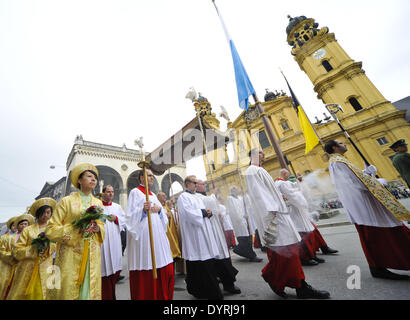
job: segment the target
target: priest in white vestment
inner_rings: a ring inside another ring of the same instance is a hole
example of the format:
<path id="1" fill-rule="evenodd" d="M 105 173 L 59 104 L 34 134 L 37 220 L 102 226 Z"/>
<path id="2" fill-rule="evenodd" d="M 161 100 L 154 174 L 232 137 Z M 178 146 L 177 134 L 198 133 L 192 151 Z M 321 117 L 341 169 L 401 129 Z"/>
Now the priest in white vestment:
<path id="1" fill-rule="evenodd" d="M 309 218 L 308 203 L 302 192 L 299 181 L 297 180 L 293 182 L 289 180 L 290 174 L 289 170 L 285 169 L 281 169 L 279 173 L 279 178 L 275 179 L 275 184 L 283 195 L 285 196 L 289 211 L 293 222 L 302 239 L 301 254 L 302 265 L 316 265 L 325 262 L 325 260 L 316 256 L 316 251 L 321 249 L 323 253 L 329 254 L 337 253 L 338 251 L 328 247 L 325 241 L 318 230 Z"/>
<path id="2" fill-rule="evenodd" d="M 186 281 L 188 293 L 199 299 L 222 300 L 223 296 L 222 292 L 219 286 L 215 264 L 215 260 L 220 254 L 210 218 L 212 217 L 212 211 L 206 207 L 201 198 L 196 195 L 196 188 L 197 180 L 195 176 L 187 176 L 184 181 L 186 189 L 178 198 L 177 204 L 182 238 L 182 257 L 186 262 Z"/>
<path id="3" fill-rule="evenodd" d="M 104 214 L 111 217 L 105 221 L 105 236 L 103 244 L 101 246 L 101 266 L 102 288 L 102 300 L 116 300 L 115 289 L 116 284 L 122 269 L 122 248 L 120 231 L 124 228 L 125 222 L 125 214 L 121 206 L 116 203 L 112 202 L 114 195 L 114 189 L 112 185 L 108 185 L 103 188 L 102 200 L 104 208 Z"/>
<path id="4" fill-rule="evenodd" d="M 234 294 L 238 294 L 242 291 L 235 285 L 236 277 L 238 270 L 233 267 L 228 247 L 226 241 L 224 232 L 218 216 L 219 206 L 218 200 L 214 194 L 207 196 L 205 191 L 206 189 L 206 184 L 201 180 L 197 180 L 196 191 L 195 195 L 202 200 L 206 208 L 210 209 L 212 211 L 212 215 L 209 219 L 213 228 L 215 238 L 218 248 L 218 256 L 215 257 L 215 267 L 217 275 L 221 282 L 225 291 Z"/>
<path id="5" fill-rule="evenodd" d="M 350 220 L 355 226 L 358 232 L 363 250 L 373 277 L 391 279 L 409 279 L 408 275 L 402 275 L 391 272 L 387 268 L 402 270 L 410 270 L 410 230 L 402 222 L 410 219 L 410 212 L 385 188 L 373 177 L 363 172 L 352 164 L 344 155 L 347 150 L 346 144 L 338 140 L 329 140 L 325 145 L 325 151 L 330 155 L 329 164 L 329 172 L 343 206 Z"/>
<path id="6" fill-rule="evenodd" d="M 266 248 L 262 246 L 256 224 L 253 217 L 254 215 L 250 213 L 247 212 L 253 209 L 252 208 L 251 200 L 248 193 L 246 191 L 244 197 L 245 201 L 245 205 L 246 211 L 245 209 L 246 214 L 245 217 L 248 223 L 249 231 L 250 229 L 250 234 L 253 235 L 253 248 L 257 248 L 261 249 L 262 252 L 266 252 Z"/>
<path id="7" fill-rule="evenodd" d="M 128 198 L 128 205 L 126 213 L 127 242 L 128 264 L 130 280 L 131 300 L 173 300 L 174 282 L 173 260 L 169 242 L 166 234 L 168 221 L 167 216 L 161 204 L 154 193 L 149 190 L 149 201 L 146 201 L 145 186 L 141 184 L 136 188 L 132 189 Z M 152 268 L 153 270 L 150 242 L 148 220 L 148 211 L 150 211 L 154 246 L 156 269 L 157 267 L 157 279 L 153 280 Z M 149 186 L 152 187 L 154 180 L 154 176 L 151 170 L 146 169 Z M 139 175 L 139 181 L 144 181 L 144 176 L 142 170 Z"/>
<path id="8" fill-rule="evenodd" d="M 316 290 L 306 283 L 304 274 L 299 256 L 299 251 L 301 238 L 290 216 L 282 195 L 275 185 L 274 181 L 268 172 L 261 167 L 264 160 L 264 154 L 262 150 L 258 149 L 254 149 L 250 152 L 251 164 L 245 173 L 245 179 L 249 195 L 251 199 L 252 207 L 251 213 L 259 231 L 262 244 L 267 247 L 267 253 L 269 261 L 262 271 L 262 276 L 274 292 L 281 297 L 286 299 L 288 295 L 284 292 L 285 287 L 295 288 L 299 299 L 313 298 L 320 299 L 326 299 L 330 297 L 329 292 Z"/>
<path id="9" fill-rule="evenodd" d="M 231 186 L 230 191 L 231 195 L 227 197 L 227 211 L 230 217 L 233 224 L 234 230 L 235 235 L 238 241 L 238 245 L 234 247 L 233 252 L 243 257 L 247 258 L 251 262 L 260 262 L 263 260 L 257 256 L 253 249 L 252 244 L 252 234 L 250 233 L 250 229 L 248 221 L 248 214 L 249 208 L 246 207 L 246 204 L 242 196 L 239 195 L 239 189 L 235 186 Z"/>
<path id="10" fill-rule="evenodd" d="M 222 224 L 228 249 L 232 248 L 236 246 L 236 242 L 232 222 L 227 212 L 226 206 L 224 205 L 224 201 L 222 197 L 218 197 L 219 206 L 218 215 L 219 218 Z"/>

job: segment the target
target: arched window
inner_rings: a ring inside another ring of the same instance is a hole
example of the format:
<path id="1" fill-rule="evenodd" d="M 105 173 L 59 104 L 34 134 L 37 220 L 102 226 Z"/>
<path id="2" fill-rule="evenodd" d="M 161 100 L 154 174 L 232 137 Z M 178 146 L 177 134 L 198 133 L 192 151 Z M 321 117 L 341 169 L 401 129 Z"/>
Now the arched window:
<path id="1" fill-rule="evenodd" d="M 333 70 L 333 68 L 329 62 L 328 60 L 323 60 L 322 63 L 323 66 L 327 72 L 331 72 L 329 71 Z"/>
<path id="2" fill-rule="evenodd" d="M 267 136 L 265 131 L 263 130 L 261 131 L 259 131 L 258 135 L 260 146 L 261 144 L 262 149 L 266 149 L 266 148 L 270 147 L 270 143 Z"/>
<path id="3" fill-rule="evenodd" d="M 352 97 L 353 98 L 349 98 L 349 101 L 352 106 L 355 110 L 356 111 L 362 110 L 363 108 L 356 98 Z"/>

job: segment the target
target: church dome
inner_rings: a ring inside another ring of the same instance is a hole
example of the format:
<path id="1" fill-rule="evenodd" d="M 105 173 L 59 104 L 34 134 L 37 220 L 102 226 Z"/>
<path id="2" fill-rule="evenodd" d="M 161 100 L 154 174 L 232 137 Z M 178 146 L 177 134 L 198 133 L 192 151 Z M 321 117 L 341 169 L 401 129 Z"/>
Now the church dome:
<path id="1" fill-rule="evenodd" d="M 300 21 L 301 21 L 309 19 L 305 16 L 301 16 L 293 18 L 289 15 L 288 14 L 289 22 L 289 23 L 286 29 L 287 36 L 288 35 L 289 35 L 291 31 Z"/>

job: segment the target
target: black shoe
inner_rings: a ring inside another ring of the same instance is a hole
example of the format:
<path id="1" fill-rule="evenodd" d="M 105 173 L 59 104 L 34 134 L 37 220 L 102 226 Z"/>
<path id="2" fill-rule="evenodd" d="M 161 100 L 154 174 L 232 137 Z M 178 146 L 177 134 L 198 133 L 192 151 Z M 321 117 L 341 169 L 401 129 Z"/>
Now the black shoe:
<path id="1" fill-rule="evenodd" d="M 273 292 L 279 296 L 284 299 L 288 299 L 288 295 L 283 291 L 279 291 L 274 288 L 270 283 L 268 283 Z"/>
<path id="2" fill-rule="evenodd" d="M 248 254 L 244 254 L 244 253 L 240 251 L 241 250 L 236 247 L 234 247 L 233 250 L 234 253 L 242 257 L 247 258 L 248 258 L 249 255 Z"/>
<path id="3" fill-rule="evenodd" d="M 117 280 L 117 282 L 118 282 L 126 277 L 121 275 L 120 275 Z"/>
<path id="4" fill-rule="evenodd" d="M 410 276 L 406 275 L 402 275 L 394 273 L 385 268 L 382 268 L 370 267 L 370 271 L 372 276 L 376 278 L 390 279 L 393 280 L 406 280 L 410 279 Z"/>
<path id="5" fill-rule="evenodd" d="M 232 294 L 240 294 L 241 292 L 240 288 L 236 286 L 233 283 L 232 286 L 223 286 L 224 290 L 225 291 L 226 291 Z"/>
<path id="6" fill-rule="evenodd" d="M 302 281 L 302 285 L 301 288 L 297 288 L 296 291 L 298 300 L 299 299 L 329 299 L 330 297 L 330 293 L 326 291 L 317 290 L 312 287 L 304 281 Z"/>
<path id="7" fill-rule="evenodd" d="M 267 252 L 267 248 L 266 247 L 262 247 L 259 249 L 263 252 Z"/>
<path id="8" fill-rule="evenodd" d="M 324 263 L 325 261 L 325 260 L 316 256 L 311 260 L 313 260 L 319 263 Z"/>
<path id="9" fill-rule="evenodd" d="M 258 257 L 255 257 L 248 260 L 251 262 L 259 262 L 263 261 L 263 259 Z"/>
<path id="10" fill-rule="evenodd" d="M 338 252 L 338 250 L 333 249 L 327 246 L 322 247 L 320 248 L 322 252 L 322 253 L 327 255 L 330 254 L 334 254 Z"/>
<path id="11" fill-rule="evenodd" d="M 314 266 L 319 264 L 318 262 L 312 259 L 308 260 L 301 260 L 301 264 L 304 266 Z"/>

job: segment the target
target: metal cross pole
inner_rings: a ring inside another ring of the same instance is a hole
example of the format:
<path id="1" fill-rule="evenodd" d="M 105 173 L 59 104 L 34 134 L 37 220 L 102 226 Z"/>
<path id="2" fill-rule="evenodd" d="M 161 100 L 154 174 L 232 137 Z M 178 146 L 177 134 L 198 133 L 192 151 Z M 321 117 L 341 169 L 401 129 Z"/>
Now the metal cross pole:
<path id="1" fill-rule="evenodd" d="M 150 201 L 149 200 L 149 190 L 148 179 L 146 169 L 149 168 L 149 161 L 146 161 L 143 149 L 142 137 L 141 136 L 140 140 L 136 140 L 135 142 L 141 149 L 142 161 L 138 163 L 138 166 L 143 169 L 145 190 L 146 202 Z M 157 271 L 155 257 L 154 244 L 152 227 L 151 216 L 151 210 L 148 210 L 147 214 L 148 220 L 149 234 L 150 246 L 151 254 L 151 258 L 153 273 L 153 279 L 157 279 Z"/>
<path id="2" fill-rule="evenodd" d="M 340 128 L 344 134 L 348 139 L 359 154 L 364 161 L 367 168 L 370 164 L 361 152 L 353 141 L 348 133 L 342 125 L 336 114 L 339 111 L 344 112 L 342 108 L 339 104 L 326 104 L 325 107 L 337 123 Z M 331 109 L 331 107 L 336 109 L 335 110 Z"/>

